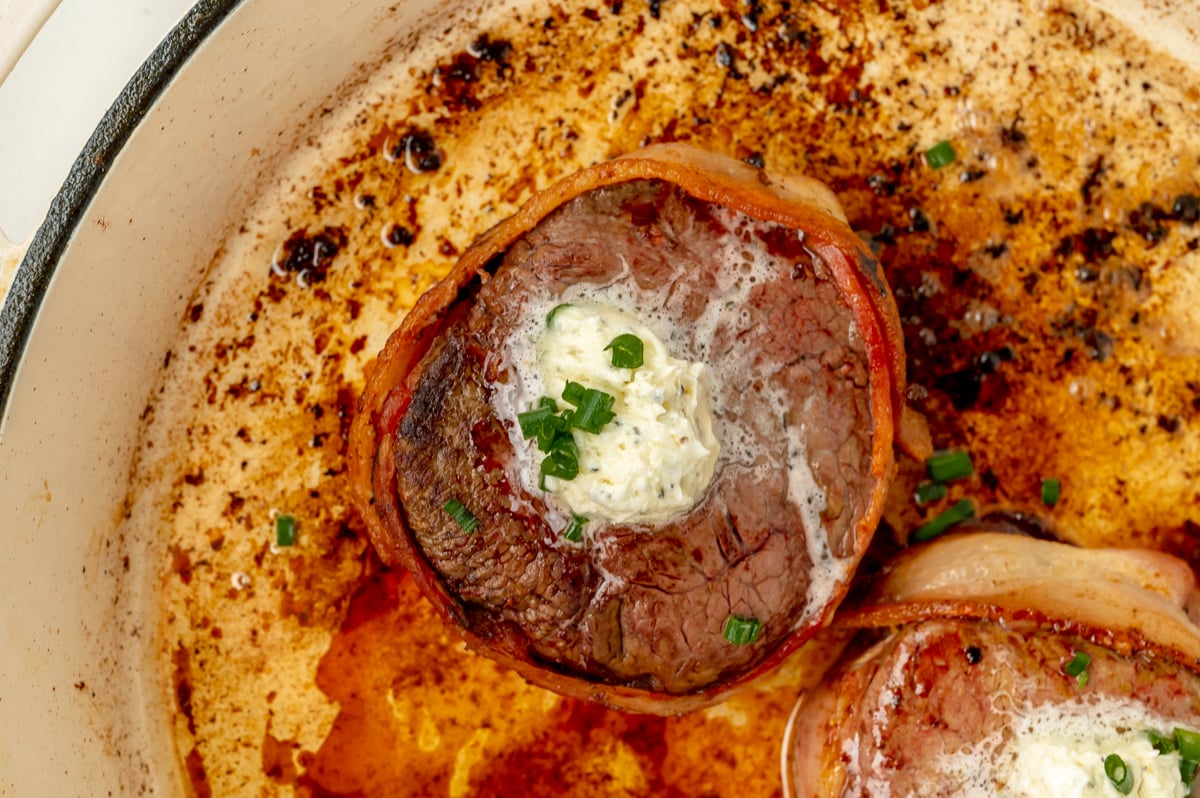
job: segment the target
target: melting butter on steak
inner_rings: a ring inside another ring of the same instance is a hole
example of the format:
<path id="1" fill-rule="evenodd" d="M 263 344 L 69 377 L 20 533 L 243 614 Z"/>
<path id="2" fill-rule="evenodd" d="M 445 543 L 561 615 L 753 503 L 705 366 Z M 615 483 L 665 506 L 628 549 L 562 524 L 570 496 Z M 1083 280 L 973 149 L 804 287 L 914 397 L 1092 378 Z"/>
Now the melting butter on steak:
<path id="1" fill-rule="evenodd" d="M 713 432 L 708 370 L 701 361 L 684 361 L 671 356 L 658 334 L 612 304 L 525 304 L 525 324 L 508 337 L 502 352 L 510 378 L 496 384 L 492 404 L 510 432 L 524 487 L 531 492 L 543 488 L 561 498 L 573 517 L 587 517 L 580 534 L 602 521 L 644 523 L 664 520 L 689 510 L 705 493 L 714 473 L 720 446 Z M 578 450 L 578 475 L 570 478 L 540 475 L 546 459 L 535 454 L 542 447 L 526 444 L 521 420 L 537 407 L 556 406 L 571 382 L 613 397 L 612 419 L 595 432 L 573 431 L 571 442 Z M 614 365 L 613 344 L 624 337 L 640 349 L 636 366 Z M 577 292 L 587 299 L 604 298 L 605 290 Z"/>

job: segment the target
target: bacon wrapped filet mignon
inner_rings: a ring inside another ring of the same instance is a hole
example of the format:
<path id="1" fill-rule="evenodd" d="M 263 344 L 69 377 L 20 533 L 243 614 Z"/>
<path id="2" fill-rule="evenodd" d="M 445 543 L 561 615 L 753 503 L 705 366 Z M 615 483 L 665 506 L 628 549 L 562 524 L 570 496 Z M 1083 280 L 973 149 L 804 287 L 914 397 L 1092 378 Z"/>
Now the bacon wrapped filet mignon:
<path id="1" fill-rule="evenodd" d="M 426 293 L 390 338 L 371 371 L 351 433 L 350 460 L 359 507 L 383 562 L 410 570 L 423 591 L 473 648 L 515 668 L 537 685 L 627 709 L 671 714 L 703 706 L 785 657 L 824 625 L 843 595 L 881 514 L 897 441 L 920 453 L 929 449 L 922 423 L 904 406 L 904 359 L 897 310 L 872 254 L 850 230 L 833 195 L 813 180 L 777 178 L 743 163 L 681 145 L 661 145 L 585 169 L 537 195 L 466 250 L 448 277 Z"/>
<path id="2" fill-rule="evenodd" d="M 862 630 L 820 686 L 799 701 L 784 744 L 784 782 L 795 796 L 1064 796 L 1101 795 L 1182 796 L 1193 794 L 1200 751 L 1200 631 L 1186 611 L 1196 598 L 1194 578 L 1186 564 L 1158 551 L 1087 550 L 1015 535 L 975 531 L 909 550 L 896 559 L 862 599 L 845 605 L 837 623 Z"/>

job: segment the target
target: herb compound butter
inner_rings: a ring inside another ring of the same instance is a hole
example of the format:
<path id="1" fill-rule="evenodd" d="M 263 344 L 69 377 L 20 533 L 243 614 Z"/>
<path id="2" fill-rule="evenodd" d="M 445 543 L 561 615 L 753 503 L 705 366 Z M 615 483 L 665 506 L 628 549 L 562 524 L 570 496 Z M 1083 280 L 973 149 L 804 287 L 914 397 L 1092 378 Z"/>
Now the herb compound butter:
<path id="1" fill-rule="evenodd" d="M 713 433 L 705 364 L 672 358 L 659 337 L 630 315 L 609 305 L 571 304 L 557 307 L 537 335 L 531 352 L 534 362 L 525 364 L 544 396 L 560 398 L 569 381 L 613 395 L 615 417 L 597 434 L 575 431 L 579 468 L 578 476 L 570 480 L 547 477 L 543 486 L 567 504 L 573 512 L 594 519 L 634 523 L 654 523 L 688 511 L 704 494 L 714 474 L 720 447 Z M 605 348 L 620 335 L 634 334 L 643 344 L 643 365 L 634 369 L 612 366 L 612 353 Z"/>
<path id="2" fill-rule="evenodd" d="M 1106 775 L 1104 761 L 1107 756 L 1117 754 L 1130 772 L 1134 784 L 1128 795 L 1144 798 L 1182 798 L 1188 794 L 1181 780 L 1179 754 L 1159 754 L 1144 734 L 1132 734 L 1104 736 L 1066 733 L 1026 739 L 1017 743 L 1013 774 L 1012 793 L 1016 795 L 1097 798 L 1121 794 Z"/>
<path id="3" fill-rule="evenodd" d="M 1179 753 L 1160 753 L 1151 743 L 1147 729 L 1171 730 L 1172 724 L 1146 715 L 1139 707 L 1103 700 L 1071 712 L 1060 707 L 1046 706 L 1021 719 L 1009 730 L 1012 735 L 1008 743 L 998 746 L 995 740 L 985 740 L 968 753 L 947 758 L 947 771 L 961 773 L 967 781 L 963 796 L 994 794 L 1016 798 L 1051 796 L 1058 798 L 1119 798 L 1123 795 L 1105 773 L 1105 758 L 1116 753 L 1133 777 L 1128 795 L 1140 798 L 1184 798 L 1190 793 L 1181 778 Z M 980 779 L 1003 785 L 999 790 L 970 782 Z"/>

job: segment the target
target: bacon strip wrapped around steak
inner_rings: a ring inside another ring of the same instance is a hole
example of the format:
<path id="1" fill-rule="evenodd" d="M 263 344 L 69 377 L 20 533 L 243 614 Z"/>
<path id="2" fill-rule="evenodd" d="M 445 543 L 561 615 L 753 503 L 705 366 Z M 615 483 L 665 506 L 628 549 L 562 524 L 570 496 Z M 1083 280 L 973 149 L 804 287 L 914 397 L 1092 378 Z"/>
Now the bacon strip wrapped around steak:
<path id="1" fill-rule="evenodd" d="M 879 519 L 898 441 L 919 455 L 930 449 L 922 420 L 906 409 L 903 344 L 893 298 L 870 252 L 849 228 L 833 195 L 814 180 L 780 178 L 737 161 L 682 145 L 660 145 L 580 171 L 539 194 L 471 245 L 447 277 L 424 294 L 389 340 L 371 371 L 351 433 L 350 461 L 359 508 L 383 562 L 410 570 L 424 593 L 473 648 L 553 690 L 636 711 L 676 713 L 712 704 L 737 685 L 781 661 L 825 624 L 839 602 Z M 550 370 L 571 371 L 574 346 L 581 364 L 614 347 L 584 346 L 571 336 L 614 321 L 637 326 L 648 364 L 579 368 L 609 386 L 595 426 L 582 421 L 586 378 L 572 388 Z M 689 403 L 687 412 L 644 410 L 673 402 Z M 554 460 L 566 448 L 579 476 Z M 646 378 L 652 353 L 662 367 Z"/>
<path id="2" fill-rule="evenodd" d="M 1140 550 L 1089 550 L 1009 534 L 975 531 L 909 550 L 895 560 L 862 599 L 846 604 L 838 622 L 862 630 L 820 686 L 799 701 L 784 746 L 784 782 L 795 796 L 977 796 L 1104 795 L 1183 796 L 1192 794 L 1200 751 L 1200 633 L 1186 609 L 1196 601 L 1194 577 L 1185 563 L 1162 553 Z"/>

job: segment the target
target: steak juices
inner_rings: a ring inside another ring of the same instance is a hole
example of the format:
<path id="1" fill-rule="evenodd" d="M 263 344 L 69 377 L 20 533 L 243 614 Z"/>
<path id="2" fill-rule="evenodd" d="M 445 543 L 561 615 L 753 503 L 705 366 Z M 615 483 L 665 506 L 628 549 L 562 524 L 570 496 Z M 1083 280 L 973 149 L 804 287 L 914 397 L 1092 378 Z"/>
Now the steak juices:
<path id="1" fill-rule="evenodd" d="M 680 145 L 660 145 L 579 172 L 536 196 L 468 249 L 447 278 L 427 292 L 390 338 L 368 379 L 351 435 L 350 460 L 359 508 L 384 563 L 407 568 L 446 621 L 457 624 L 469 645 L 549 689 L 636 711 L 676 713 L 715 703 L 734 686 L 775 665 L 830 620 L 876 527 L 892 472 L 894 441 L 920 454 L 928 450 L 927 433 L 903 403 L 904 359 L 896 307 L 869 251 L 850 230 L 834 197 L 815 181 L 774 177 L 749 165 Z"/>

